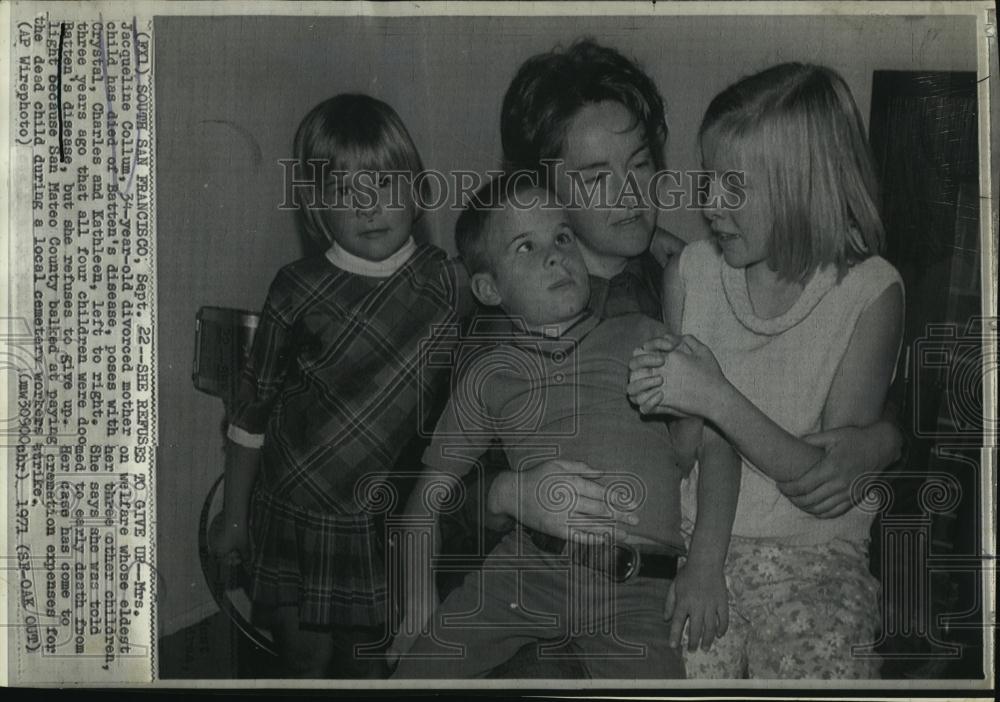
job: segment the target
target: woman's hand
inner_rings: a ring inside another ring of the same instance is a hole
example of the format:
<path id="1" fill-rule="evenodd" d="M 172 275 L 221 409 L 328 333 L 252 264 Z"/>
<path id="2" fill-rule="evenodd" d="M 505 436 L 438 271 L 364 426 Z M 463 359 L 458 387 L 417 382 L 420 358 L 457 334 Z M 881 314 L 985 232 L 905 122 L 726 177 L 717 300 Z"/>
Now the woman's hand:
<path id="1" fill-rule="evenodd" d="M 666 335 L 649 341 L 634 351 L 630 364 L 630 376 L 627 390 L 630 398 L 644 414 L 661 413 L 702 416 L 710 419 L 713 412 L 724 400 L 724 394 L 728 384 L 714 355 L 709 348 L 692 336 L 677 337 Z"/>
<path id="2" fill-rule="evenodd" d="M 491 487 L 487 502 L 491 512 L 507 515 L 529 528 L 558 538 L 585 539 L 588 533 L 608 534 L 608 520 L 614 520 L 610 526 L 616 539 L 623 539 L 628 535 L 627 527 L 636 525 L 639 521 L 633 513 L 612 509 L 606 497 L 606 488 L 597 481 L 604 474 L 585 463 L 560 459 L 554 459 L 521 471 L 507 471 L 498 476 Z M 585 525 L 588 518 L 593 519 L 595 528 L 591 532 Z M 604 521 L 603 530 L 598 529 L 597 520 Z"/>
<path id="3" fill-rule="evenodd" d="M 816 517 L 826 519 L 840 517 L 853 507 L 852 487 L 861 476 L 881 470 L 880 457 L 883 453 L 878 432 L 882 427 L 878 423 L 867 428 L 845 427 L 803 437 L 806 442 L 825 450 L 824 457 L 796 480 L 777 483 L 778 488 L 799 509 Z M 897 431 L 890 424 L 889 431 Z"/>
<path id="4" fill-rule="evenodd" d="M 686 245 L 686 242 L 675 235 L 660 227 L 656 227 L 648 249 L 653 255 L 661 266 L 666 267 L 670 260 L 680 254 Z"/>
<path id="5" fill-rule="evenodd" d="M 668 642 L 673 649 L 680 645 L 686 623 L 688 627 L 688 649 L 694 651 L 700 646 L 706 651 L 715 639 L 724 635 L 728 628 L 729 618 L 728 591 L 721 568 L 706 565 L 702 566 L 689 560 L 678 573 L 670 587 L 665 605 L 664 618 L 671 623 Z"/>

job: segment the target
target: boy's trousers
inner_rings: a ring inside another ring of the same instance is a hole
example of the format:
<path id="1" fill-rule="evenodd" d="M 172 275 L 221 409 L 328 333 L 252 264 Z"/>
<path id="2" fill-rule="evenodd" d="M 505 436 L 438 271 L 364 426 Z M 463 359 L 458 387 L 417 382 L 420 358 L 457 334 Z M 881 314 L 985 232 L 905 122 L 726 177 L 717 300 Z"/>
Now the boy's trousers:
<path id="1" fill-rule="evenodd" d="M 669 627 L 663 616 L 669 578 L 638 577 L 618 584 L 603 573 L 570 561 L 569 557 L 540 550 L 521 528 L 507 535 L 487 558 L 481 571 L 470 573 L 434 612 L 431 634 L 420 639 L 400 661 L 393 677 L 454 679 L 482 677 L 515 654 L 524 644 L 536 642 L 539 661 L 572 658 L 582 663 L 591 679 L 675 679 L 685 677 L 680 652 L 667 646 Z M 576 644 L 576 650 L 564 650 L 570 639 Z"/>

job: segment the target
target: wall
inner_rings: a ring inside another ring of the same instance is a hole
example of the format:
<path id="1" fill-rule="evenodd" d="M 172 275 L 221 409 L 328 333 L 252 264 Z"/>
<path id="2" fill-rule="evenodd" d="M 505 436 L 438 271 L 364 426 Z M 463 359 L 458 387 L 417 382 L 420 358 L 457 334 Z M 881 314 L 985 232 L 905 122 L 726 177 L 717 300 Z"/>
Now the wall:
<path id="1" fill-rule="evenodd" d="M 581 35 L 591 35 L 634 56 L 646 67 L 667 100 L 671 132 L 667 165 L 676 169 L 699 167 L 693 136 L 709 99 L 736 78 L 777 62 L 794 60 L 824 63 L 840 71 L 853 89 L 861 111 L 868 116 L 872 70 L 976 70 L 972 18 L 879 17 L 779 18 L 402 18 L 227 18 L 158 18 L 155 25 L 157 164 L 159 439 L 157 474 L 161 635 L 174 632 L 215 610 L 197 564 L 197 520 L 204 496 L 222 468 L 221 402 L 194 390 L 190 379 L 195 313 L 202 304 L 259 309 L 275 270 L 302 252 L 291 213 L 277 209 L 283 194 L 279 159 L 291 156 L 291 139 L 300 117 L 319 100 L 342 91 L 366 91 L 392 104 L 408 126 L 428 168 L 485 170 L 496 166 L 500 155 L 498 119 L 502 96 L 516 69 L 526 57 Z M 660 223 L 690 240 L 704 235 L 704 224 L 697 212 L 665 212 Z M 451 230 L 457 213 L 441 210 L 424 218 L 430 240 L 452 251 Z"/>

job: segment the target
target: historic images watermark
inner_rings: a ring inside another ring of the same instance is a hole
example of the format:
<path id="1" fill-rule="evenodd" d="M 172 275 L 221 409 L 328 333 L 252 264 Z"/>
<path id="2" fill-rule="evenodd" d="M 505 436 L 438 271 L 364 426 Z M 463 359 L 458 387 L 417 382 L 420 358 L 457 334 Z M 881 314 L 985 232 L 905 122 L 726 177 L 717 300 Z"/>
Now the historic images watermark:
<path id="1" fill-rule="evenodd" d="M 510 203 L 514 208 L 526 209 L 538 206 L 547 209 L 570 208 L 679 210 L 741 209 L 747 201 L 746 176 L 744 171 L 674 170 L 633 169 L 621 174 L 605 168 L 580 170 L 567 168 L 562 160 L 543 160 L 540 171 L 519 171 L 509 174 L 501 202 L 483 204 L 487 207 Z M 500 170 L 477 171 L 457 170 L 446 172 L 431 169 L 421 171 L 360 169 L 352 171 L 332 167 L 328 160 L 318 159 L 301 162 L 295 159 L 280 159 L 283 177 L 283 196 L 278 209 L 295 210 L 300 208 L 344 210 L 401 209 L 411 203 L 421 210 L 462 209 L 483 185 L 506 172 Z"/>

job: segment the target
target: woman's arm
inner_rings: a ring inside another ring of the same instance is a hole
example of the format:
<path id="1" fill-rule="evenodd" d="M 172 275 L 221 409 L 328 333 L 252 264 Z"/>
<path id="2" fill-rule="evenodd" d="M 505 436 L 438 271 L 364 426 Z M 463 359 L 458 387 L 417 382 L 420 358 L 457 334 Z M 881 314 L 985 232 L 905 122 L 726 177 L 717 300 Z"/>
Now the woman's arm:
<path id="1" fill-rule="evenodd" d="M 673 351 L 669 341 L 656 340 L 647 346 L 647 353 L 632 358 L 633 380 L 629 387 L 630 393 L 643 411 L 670 411 L 701 415 L 715 423 L 745 457 L 775 480 L 786 481 L 797 479 L 824 456 L 823 450 L 789 434 L 768 417 L 726 380 L 710 350 L 695 339 L 685 336 L 684 342 Z M 901 332 L 903 303 L 901 289 L 894 284 L 878 297 L 861 316 L 836 375 L 824 409 L 822 421 L 824 429 L 850 425 L 872 424 L 879 416 L 895 363 Z M 644 375 L 658 364 L 660 368 L 652 378 Z"/>
<path id="2" fill-rule="evenodd" d="M 901 458 L 904 443 L 901 431 L 891 410 L 886 410 L 879 421 L 866 427 L 843 427 L 803 437 L 805 441 L 824 450 L 824 457 L 796 480 L 778 483 L 779 490 L 799 509 L 816 517 L 829 519 L 841 516 L 853 506 L 852 484 L 864 474 L 879 474 Z"/>
<path id="3" fill-rule="evenodd" d="M 497 474 L 490 487 L 486 504 L 488 519 L 508 518 L 534 530 L 559 538 L 571 538 L 582 541 L 590 534 L 601 536 L 604 527 L 591 529 L 578 523 L 581 517 L 596 517 L 613 518 L 613 534 L 616 539 L 624 539 L 628 533 L 628 527 L 639 523 L 634 513 L 611 509 L 606 499 L 606 487 L 598 481 L 604 474 L 585 463 L 561 459 L 552 459 L 522 471 L 504 471 Z M 573 494 L 573 510 L 569 511 L 552 502 L 552 498 L 545 486 L 555 484 Z"/>

